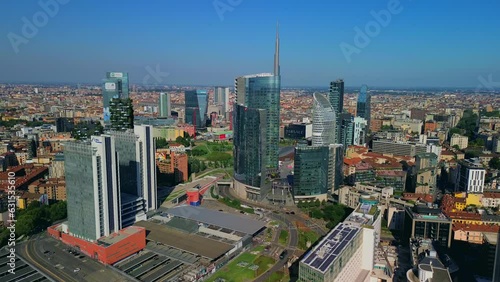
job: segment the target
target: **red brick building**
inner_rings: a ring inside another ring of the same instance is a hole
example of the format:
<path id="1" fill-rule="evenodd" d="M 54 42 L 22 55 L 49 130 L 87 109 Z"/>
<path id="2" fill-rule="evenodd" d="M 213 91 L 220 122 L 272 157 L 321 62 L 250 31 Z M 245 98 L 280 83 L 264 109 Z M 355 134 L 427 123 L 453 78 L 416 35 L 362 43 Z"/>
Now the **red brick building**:
<path id="1" fill-rule="evenodd" d="M 92 258 L 97 260 L 101 263 L 111 265 L 132 255 L 144 249 L 146 245 L 146 229 L 138 226 L 131 226 L 105 237 L 100 238 L 96 242 L 92 242 L 77 238 L 63 232 L 63 225 L 56 225 L 48 228 L 47 231 L 50 236 L 60 240 L 65 244 L 77 249 L 79 251 Z"/>

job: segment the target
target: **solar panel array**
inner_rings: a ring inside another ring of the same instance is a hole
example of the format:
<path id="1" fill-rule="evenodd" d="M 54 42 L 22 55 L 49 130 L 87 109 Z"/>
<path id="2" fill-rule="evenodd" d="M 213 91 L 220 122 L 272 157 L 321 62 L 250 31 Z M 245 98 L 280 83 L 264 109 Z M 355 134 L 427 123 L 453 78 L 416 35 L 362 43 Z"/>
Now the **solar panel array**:
<path id="1" fill-rule="evenodd" d="M 302 263 L 307 265 L 324 273 L 332 264 L 335 260 L 342 252 L 353 238 L 359 233 L 361 229 L 355 226 L 340 223 L 326 235 L 318 245 L 302 259 Z"/>

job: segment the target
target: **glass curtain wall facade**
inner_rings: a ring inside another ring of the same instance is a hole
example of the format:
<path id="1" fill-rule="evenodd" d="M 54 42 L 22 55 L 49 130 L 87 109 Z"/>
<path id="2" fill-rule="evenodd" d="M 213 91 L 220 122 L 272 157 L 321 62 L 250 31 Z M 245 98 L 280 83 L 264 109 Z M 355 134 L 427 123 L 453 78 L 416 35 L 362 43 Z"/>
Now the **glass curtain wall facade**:
<path id="1" fill-rule="evenodd" d="M 294 197 L 301 196 L 314 196 L 328 193 L 329 188 L 329 169 L 330 165 L 329 158 L 329 147 L 325 146 L 319 146 L 315 147 L 303 145 L 300 145 L 295 148 L 293 192 Z"/>
<path id="2" fill-rule="evenodd" d="M 370 103 L 371 105 L 371 96 L 368 92 L 368 88 L 367 85 L 362 85 L 360 92 L 358 96 L 357 104 L 357 108 L 356 115 L 363 118 L 367 121 L 368 127 L 370 123 L 371 108 Z"/>
<path id="3" fill-rule="evenodd" d="M 344 92 L 344 81 L 341 79 L 330 82 L 330 87 L 328 97 L 329 101 L 333 108 L 337 118 L 336 125 L 336 138 L 335 143 L 341 143 L 341 121 L 340 116 L 343 112 Z"/>
<path id="4" fill-rule="evenodd" d="M 261 187 L 262 181 L 261 172 L 265 169 L 264 160 L 267 157 L 265 143 L 267 131 L 266 132 L 267 116 L 265 110 L 248 108 L 242 105 L 235 105 L 234 110 L 234 119 L 233 123 L 235 135 L 233 140 L 234 146 L 234 155 L 235 159 L 234 164 L 235 173 L 234 175 L 235 179 L 245 184 L 256 187 Z"/>
<path id="5" fill-rule="evenodd" d="M 206 125 L 208 105 L 208 94 L 206 90 L 190 90 L 185 92 L 185 123 L 195 125 L 197 129 L 205 129 Z"/>
<path id="6" fill-rule="evenodd" d="M 313 122 L 312 129 L 313 133 L 312 138 L 312 146 L 326 146 L 335 143 L 335 139 L 336 117 L 334 110 L 329 101 L 324 95 L 317 93 L 313 94 Z"/>
<path id="7" fill-rule="evenodd" d="M 159 109 L 158 114 L 159 112 L 159 117 L 164 117 L 162 118 L 169 117 L 171 114 L 171 109 L 170 98 L 170 94 L 166 93 L 160 93 L 159 100 Z"/>

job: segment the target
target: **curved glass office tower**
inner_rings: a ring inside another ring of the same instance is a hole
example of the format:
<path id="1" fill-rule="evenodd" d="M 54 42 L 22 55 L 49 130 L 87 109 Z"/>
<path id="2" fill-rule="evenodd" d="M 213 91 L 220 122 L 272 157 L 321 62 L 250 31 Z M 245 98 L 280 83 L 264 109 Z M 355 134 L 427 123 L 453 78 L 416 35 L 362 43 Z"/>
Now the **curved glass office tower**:
<path id="1" fill-rule="evenodd" d="M 336 116 L 334 110 L 329 101 L 324 95 L 317 93 L 313 93 L 313 107 L 312 144 L 314 146 L 327 146 L 335 143 L 335 138 Z"/>

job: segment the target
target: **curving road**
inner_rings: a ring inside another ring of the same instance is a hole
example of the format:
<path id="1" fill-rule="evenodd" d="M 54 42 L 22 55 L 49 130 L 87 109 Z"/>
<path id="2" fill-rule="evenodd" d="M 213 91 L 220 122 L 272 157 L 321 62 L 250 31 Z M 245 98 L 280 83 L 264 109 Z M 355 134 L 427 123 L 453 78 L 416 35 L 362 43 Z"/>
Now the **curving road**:
<path id="1" fill-rule="evenodd" d="M 243 204 L 266 209 L 272 211 L 267 216 L 274 220 L 283 221 L 287 227 L 288 225 L 289 234 L 289 238 L 288 245 L 286 248 L 288 251 L 287 255 L 282 259 L 281 259 L 271 268 L 263 274 L 253 281 L 264 282 L 271 274 L 275 272 L 286 268 L 286 264 L 289 258 L 295 251 L 298 245 L 298 231 L 290 218 L 291 215 L 281 214 L 282 210 L 276 207 L 263 204 L 243 199 L 232 194 L 229 187 L 224 187 L 218 192 L 221 196 L 229 198 L 236 198 Z M 278 210 L 278 213 L 273 212 Z"/>
<path id="2" fill-rule="evenodd" d="M 72 277 L 51 265 L 46 263 L 45 259 L 41 257 L 37 250 L 36 245 L 35 247 L 37 241 L 34 238 L 24 243 L 20 247 L 20 255 L 26 260 L 45 274 L 56 281 L 66 282 L 75 281 L 79 281 Z"/>

